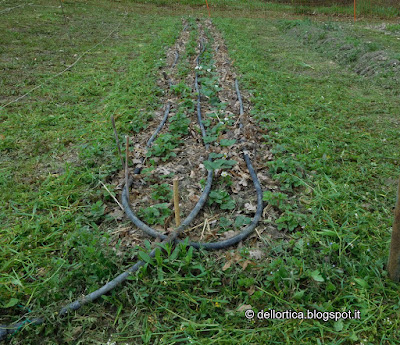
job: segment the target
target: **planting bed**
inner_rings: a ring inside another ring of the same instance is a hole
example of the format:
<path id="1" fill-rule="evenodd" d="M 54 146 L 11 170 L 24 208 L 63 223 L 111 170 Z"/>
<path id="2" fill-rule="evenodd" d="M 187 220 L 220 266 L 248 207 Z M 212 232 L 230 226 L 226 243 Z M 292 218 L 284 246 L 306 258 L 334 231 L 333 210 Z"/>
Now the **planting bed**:
<path id="1" fill-rule="evenodd" d="M 134 143 L 130 155 L 130 161 L 134 167 L 142 169 L 140 175 L 134 175 L 134 181 L 130 190 L 130 198 L 132 207 L 143 221 L 159 232 L 167 234 L 173 230 L 174 226 L 172 203 L 172 179 L 180 180 L 181 211 L 183 219 L 188 215 L 200 198 L 207 180 L 207 168 L 214 170 L 213 186 L 206 205 L 200 214 L 185 232 L 185 236 L 189 236 L 191 240 L 199 242 L 213 242 L 228 239 L 240 233 L 243 228 L 250 223 L 257 207 L 257 195 L 242 153 L 245 149 L 250 154 L 264 191 L 274 192 L 278 190 L 278 184 L 265 174 L 268 162 L 273 158 L 267 146 L 261 144 L 261 136 L 266 133 L 256 127 L 253 117 L 249 116 L 250 105 L 246 93 L 241 92 L 245 111 L 241 117 L 239 101 L 235 88 L 236 75 L 227 53 L 227 49 L 221 36 L 210 21 L 191 20 L 182 24 L 184 29 L 174 46 L 167 53 L 167 67 L 161 68 L 159 85 L 164 89 L 164 104 L 170 105 L 168 120 L 149 149 L 146 145 L 154 130 L 164 117 L 165 109 L 160 110 L 147 129 L 129 138 Z M 259 259 L 262 254 L 257 248 L 263 244 L 258 237 L 265 231 L 270 238 L 280 236 L 274 224 L 279 215 L 279 211 L 268 205 L 263 212 L 264 218 L 250 238 L 250 257 Z M 144 243 L 136 228 L 127 228 L 117 233 L 112 244 L 119 243 L 119 249 Z M 205 139 L 209 147 L 204 146 L 196 115 L 197 97 L 195 90 L 195 74 L 199 76 L 201 112 L 207 135 Z M 114 181 L 115 191 L 124 188 L 124 172 Z M 209 153 L 216 155 L 213 162 L 207 162 Z M 243 129 L 239 128 L 240 123 L 244 124 Z M 200 61 L 197 65 L 197 55 Z"/>

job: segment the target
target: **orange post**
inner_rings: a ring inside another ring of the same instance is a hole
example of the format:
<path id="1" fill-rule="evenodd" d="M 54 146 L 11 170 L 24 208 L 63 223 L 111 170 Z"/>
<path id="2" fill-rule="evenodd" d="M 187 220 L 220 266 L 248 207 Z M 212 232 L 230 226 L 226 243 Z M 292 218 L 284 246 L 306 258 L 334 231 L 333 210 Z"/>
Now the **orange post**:
<path id="1" fill-rule="evenodd" d="M 208 12 L 209 17 L 211 17 L 210 11 L 209 7 L 208 2 L 209 1 L 205 0 L 206 2 L 206 4 Z"/>

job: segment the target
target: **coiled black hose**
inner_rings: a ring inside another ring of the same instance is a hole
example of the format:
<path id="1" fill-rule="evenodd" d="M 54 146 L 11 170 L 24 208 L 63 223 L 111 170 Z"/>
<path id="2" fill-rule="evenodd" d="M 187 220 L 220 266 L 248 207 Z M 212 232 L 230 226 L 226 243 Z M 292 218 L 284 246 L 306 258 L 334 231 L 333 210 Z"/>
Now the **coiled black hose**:
<path id="1" fill-rule="evenodd" d="M 250 224 L 237 235 L 226 240 L 206 243 L 189 241 L 188 244 L 198 249 L 203 248 L 209 250 L 223 249 L 233 245 L 243 240 L 251 234 L 261 218 L 263 207 L 262 194 L 262 190 L 248 154 L 246 151 L 243 151 L 243 155 L 257 194 L 257 207 L 256 212 Z M 128 191 L 133 181 L 131 178 L 128 183 L 128 188 L 123 188 L 122 198 L 122 202 L 127 216 L 135 225 L 147 234 L 153 237 L 157 237 L 165 241 L 167 236 L 143 223 L 135 214 L 130 207 Z M 189 215 L 175 231 L 181 233 L 192 221 L 203 206 L 206 201 L 208 194 L 211 189 L 212 179 L 212 171 L 208 171 L 208 176 L 206 185 L 202 194 L 199 200 Z M 209 145 L 204 142 L 206 136 L 206 132 L 202 121 L 201 110 L 201 99 L 200 90 L 198 82 L 198 75 L 196 72 L 195 81 L 195 89 L 197 93 L 197 110 L 198 122 L 200 127 L 205 147 L 208 149 Z M 244 114 L 243 104 L 237 80 L 235 80 L 235 86 L 240 108 L 240 117 Z M 198 67 L 200 55 L 205 51 L 205 46 L 202 42 L 203 47 L 196 60 Z M 238 127 L 243 128 L 241 121 Z M 241 142 L 244 142 L 241 137 Z"/>
<path id="2" fill-rule="evenodd" d="M 162 234 L 143 223 L 133 212 L 130 208 L 127 191 L 133 181 L 131 178 L 128 182 L 128 188 L 123 188 L 122 199 L 123 205 L 128 218 L 137 226 L 146 233 L 154 237 L 158 237 L 164 240 L 162 243 L 175 242 L 178 237 L 196 216 L 203 206 L 206 201 L 212 185 L 213 174 L 213 170 L 208 170 L 207 182 L 203 192 L 199 200 L 189 215 L 176 230 L 168 236 Z M 262 190 L 256 174 L 246 151 L 243 151 L 243 155 L 257 194 L 257 209 L 252 221 L 241 233 L 229 239 L 222 241 L 208 243 L 196 242 L 189 242 L 188 244 L 196 248 L 203 248 L 209 250 L 223 249 L 233 245 L 243 240 L 251 234 L 256 226 L 261 217 L 263 208 L 262 197 Z M 112 290 L 126 280 L 134 272 L 146 264 L 141 260 L 134 265 L 99 289 L 69 304 L 61 309 L 59 315 L 63 316 L 70 311 L 74 311 L 86 304 L 93 301 Z M 17 331 L 27 324 L 41 325 L 44 321 L 44 318 L 35 318 L 10 325 L 0 325 L 0 341 L 5 339 L 7 335 L 11 334 Z M 200 93 L 198 82 L 198 76 L 196 72 L 195 85 L 198 95 L 197 106 L 198 120 L 204 141 L 206 135 L 201 116 Z M 168 117 L 170 107 L 169 102 L 162 121 L 147 143 L 149 147 L 159 132 L 163 127 Z M 240 115 L 243 115 L 243 106 L 237 80 L 235 80 L 235 84 L 237 95 L 240 105 Z M 155 247 L 149 254 L 150 257 L 154 257 L 157 249 Z M 140 173 L 140 168 L 135 168 L 135 174 Z M 197 64 L 198 66 L 200 54 L 197 58 Z M 239 128 L 243 128 L 242 122 Z M 205 46 L 202 51 L 204 53 Z M 208 148 L 208 144 L 204 145 Z"/>
<path id="3" fill-rule="evenodd" d="M 151 137 L 148 141 L 146 145 L 146 147 L 150 147 L 158 134 L 161 130 L 165 124 L 168 118 L 170 110 L 171 104 L 172 103 L 168 102 L 167 105 L 163 118 L 159 125 L 154 132 Z"/>
<path id="4" fill-rule="evenodd" d="M 177 63 L 179 58 L 179 52 L 175 52 L 175 59 L 171 67 L 173 68 Z"/>

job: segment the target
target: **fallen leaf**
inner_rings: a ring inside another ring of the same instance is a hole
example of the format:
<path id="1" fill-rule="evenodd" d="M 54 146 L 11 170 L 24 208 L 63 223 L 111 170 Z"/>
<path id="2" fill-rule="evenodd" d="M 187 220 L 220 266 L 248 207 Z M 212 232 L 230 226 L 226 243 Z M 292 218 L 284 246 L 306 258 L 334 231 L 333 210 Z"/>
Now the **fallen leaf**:
<path id="1" fill-rule="evenodd" d="M 222 268 L 222 271 L 225 271 L 230 268 L 233 262 L 230 260 L 229 261 L 228 260 Z"/>
<path id="2" fill-rule="evenodd" d="M 237 232 L 233 230 L 230 230 L 223 233 L 223 234 L 226 239 L 233 237 Z"/>
<path id="3" fill-rule="evenodd" d="M 198 195 L 190 194 L 188 198 L 193 202 L 197 202 L 200 198 Z"/>
<path id="4" fill-rule="evenodd" d="M 237 308 L 238 313 L 239 312 L 242 312 L 250 309 L 254 309 L 253 308 L 251 305 L 247 305 L 245 304 Z"/>
<path id="5" fill-rule="evenodd" d="M 250 250 L 249 253 L 249 257 L 252 259 L 260 260 L 264 256 L 264 252 L 259 249 L 253 249 L 255 250 Z"/>
<path id="6" fill-rule="evenodd" d="M 124 212 L 120 209 L 115 209 L 113 212 L 109 213 L 110 216 L 117 220 L 122 220 L 124 217 Z"/>
<path id="7" fill-rule="evenodd" d="M 250 265 L 255 265 L 255 263 L 249 260 L 245 260 L 244 262 L 239 263 L 239 264 L 242 268 L 244 271 L 250 263 Z"/>
<path id="8" fill-rule="evenodd" d="M 247 291 L 248 295 L 250 296 L 254 294 L 255 290 L 255 286 L 251 286 Z"/>
<path id="9" fill-rule="evenodd" d="M 245 205 L 244 205 L 247 210 L 250 211 L 256 211 L 256 208 L 258 208 L 254 205 L 250 203 L 245 203 Z"/>

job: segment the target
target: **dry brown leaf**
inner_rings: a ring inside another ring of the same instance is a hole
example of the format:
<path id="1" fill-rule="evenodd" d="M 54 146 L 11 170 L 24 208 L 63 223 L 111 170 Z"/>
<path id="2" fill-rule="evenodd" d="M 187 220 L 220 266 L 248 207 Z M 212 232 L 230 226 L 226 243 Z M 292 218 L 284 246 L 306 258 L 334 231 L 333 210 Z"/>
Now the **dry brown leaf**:
<path id="1" fill-rule="evenodd" d="M 230 268 L 233 262 L 230 260 L 226 262 L 222 268 L 222 271 L 225 271 Z"/>
<path id="2" fill-rule="evenodd" d="M 264 256 L 264 252 L 259 249 L 253 249 L 255 250 L 250 250 L 249 253 L 249 257 L 252 259 L 260 260 Z"/>
<path id="3" fill-rule="evenodd" d="M 246 209 L 247 210 L 251 212 L 252 212 L 256 211 L 257 207 L 254 205 L 250 203 L 245 203 L 245 205 L 244 205 Z"/>
<path id="4" fill-rule="evenodd" d="M 235 252 L 234 255 L 233 259 L 237 262 L 238 262 L 242 259 L 241 255 L 237 252 Z"/>
<path id="5" fill-rule="evenodd" d="M 247 180 L 244 178 L 243 178 L 239 181 L 239 185 L 241 185 L 245 187 L 248 185 Z"/>
<path id="6" fill-rule="evenodd" d="M 223 233 L 223 234 L 226 239 L 233 237 L 237 232 L 233 230 L 230 230 Z"/>
<path id="7" fill-rule="evenodd" d="M 244 271 L 250 263 L 250 265 L 255 265 L 255 263 L 254 262 L 249 260 L 245 260 L 244 262 L 239 262 L 239 264 L 242 268 Z"/>
<path id="8" fill-rule="evenodd" d="M 160 166 L 162 167 L 159 167 L 154 171 L 160 174 L 167 175 L 168 175 L 172 172 L 170 170 L 166 169 L 167 168 Z"/>
<path id="9" fill-rule="evenodd" d="M 242 312 L 250 309 L 254 309 L 253 308 L 251 305 L 247 305 L 245 304 L 243 305 L 242 305 L 239 307 L 237 309 L 238 312 Z"/>
<path id="10" fill-rule="evenodd" d="M 271 209 L 272 209 L 272 207 L 269 203 L 263 210 L 262 216 L 264 217 L 262 218 L 266 218 L 266 217 Z"/>
<path id="11" fill-rule="evenodd" d="M 190 196 L 188 197 L 190 201 L 195 202 L 196 202 L 201 198 L 197 195 L 191 194 L 192 195 L 188 195 Z"/>
<path id="12" fill-rule="evenodd" d="M 254 294 L 255 290 L 255 286 L 251 286 L 247 291 L 248 295 L 250 296 Z"/>
<path id="13" fill-rule="evenodd" d="M 112 217 L 117 220 L 122 220 L 124 217 L 124 212 L 120 209 L 118 208 L 116 209 L 110 213 L 108 214 Z"/>

